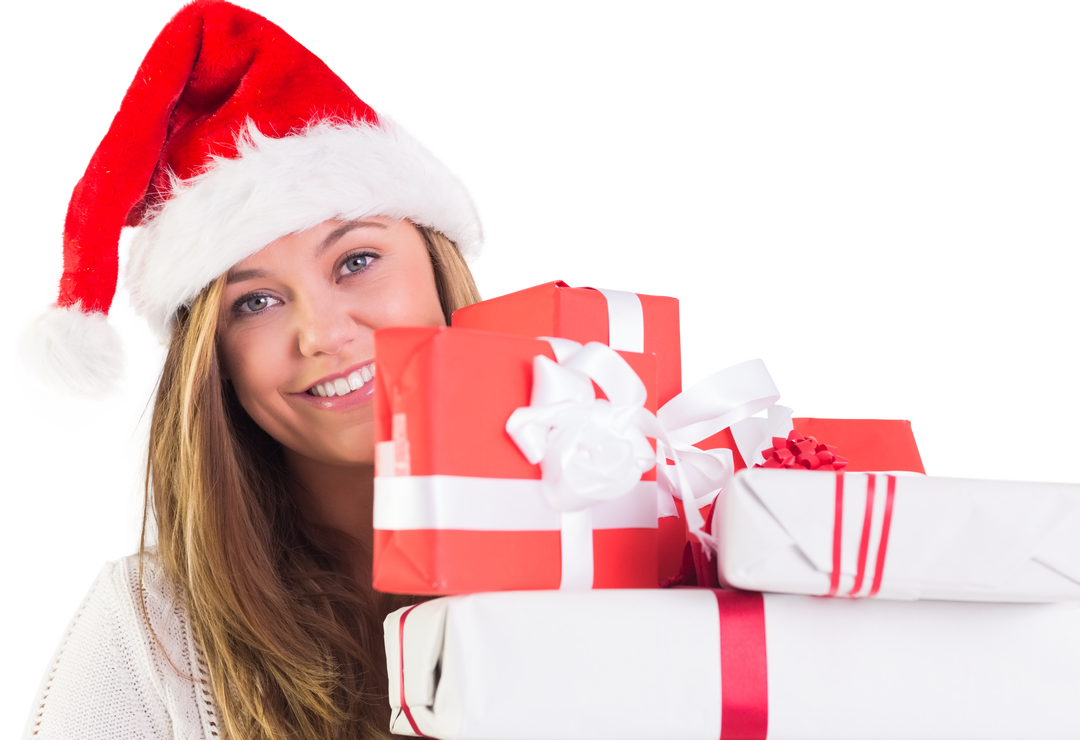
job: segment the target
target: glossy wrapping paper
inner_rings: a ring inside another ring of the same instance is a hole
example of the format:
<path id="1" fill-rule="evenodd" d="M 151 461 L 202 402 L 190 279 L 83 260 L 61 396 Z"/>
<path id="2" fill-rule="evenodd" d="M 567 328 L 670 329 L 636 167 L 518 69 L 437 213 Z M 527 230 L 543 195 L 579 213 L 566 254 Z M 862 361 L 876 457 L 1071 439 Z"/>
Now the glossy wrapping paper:
<path id="1" fill-rule="evenodd" d="M 1080 604 L 987 604 L 830 599 L 698 589 L 646 591 L 516 592 L 449 597 L 402 609 L 387 617 L 385 627 L 393 733 L 456 740 L 860 740 L 1051 740 L 1080 737 Z"/>
<path id="2" fill-rule="evenodd" d="M 721 584 L 748 590 L 864 598 L 1042 602 L 1080 599 L 1080 485 L 943 478 L 912 475 L 761 469 L 743 470 L 720 495 L 715 506 L 712 530 L 719 543 L 718 571 Z"/>
<path id="3" fill-rule="evenodd" d="M 374 399 L 376 448 L 373 586 L 383 592 L 433 595 L 516 589 L 557 589 L 565 585 L 563 515 L 546 503 L 540 492 L 541 466 L 529 463 L 506 432 L 507 419 L 518 409 L 529 405 L 535 356 L 556 357 L 549 341 L 459 328 L 394 328 L 376 332 L 376 355 L 379 366 Z M 643 588 L 656 586 L 656 473 L 648 471 L 629 495 L 591 508 L 591 585 L 595 588 Z M 651 354 L 619 353 L 643 382 L 648 395 L 643 408 L 656 411 L 655 360 Z"/>

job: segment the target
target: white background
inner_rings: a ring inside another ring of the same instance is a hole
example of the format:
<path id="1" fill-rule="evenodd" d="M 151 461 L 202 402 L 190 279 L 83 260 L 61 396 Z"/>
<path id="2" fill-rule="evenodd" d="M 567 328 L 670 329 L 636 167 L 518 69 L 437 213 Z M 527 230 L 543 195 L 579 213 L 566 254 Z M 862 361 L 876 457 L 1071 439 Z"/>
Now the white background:
<path id="1" fill-rule="evenodd" d="M 524 23 L 497 16 L 500 32 L 483 35 L 477 29 L 492 18 L 452 15 L 431 30 L 409 5 L 390 18 L 327 12 L 327 4 L 256 3 L 328 59 L 364 95 L 392 107 L 459 157 L 477 185 L 486 179 L 500 193 L 490 255 L 479 268 L 488 295 L 557 275 L 579 283 L 601 283 L 684 296 L 687 380 L 748 355 L 764 353 L 790 402 L 803 413 L 912 416 L 930 471 L 1077 478 L 1064 341 L 1076 333 L 1075 282 L 1049 254 L 1065 193 L 1046 184 L 1064 140 L 1055 127 L 1062 96 L 1045 89 L 1045 72 L 1056 65 L 1053 44 L 1018 51 L 1011 33 L 989 33 L 943 18 L 893 18 L 885 25 L 850 18 L 626 17 L 625 10 L 587 26 L 579 15 L 540 10 Z M 67 195 L 146 45 L 174 4 L 144 1 L 119 12 L 95 2 L 61 12 L 49 3 L 30 4 L 10 32 L 35 43 L 35 51 L 7 61 L 6 175 L 15 187 L 6 219 L 5 338 L 38 295 Z M 10 381 L 0 393 L 8 436 L 4 490 L 10 506 L 5 544 L 17 644 L 12 656 L 19 708 L 26 701 L 56 634 L 101 558 L 119 554 L 125 476 L 115 448 L 152 364 L 142 341 L 128 332 L 136 369 L 132 402 L 75 439 L 52 431 L 27 415 Z M 540 25 L 540 43 L 523 38 Z"/>

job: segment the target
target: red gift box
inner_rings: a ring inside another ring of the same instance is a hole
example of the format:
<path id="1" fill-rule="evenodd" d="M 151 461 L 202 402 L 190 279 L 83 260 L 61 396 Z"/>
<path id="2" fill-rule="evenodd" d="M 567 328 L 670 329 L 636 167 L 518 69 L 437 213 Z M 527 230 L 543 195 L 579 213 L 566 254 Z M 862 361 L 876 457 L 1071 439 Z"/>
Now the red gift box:
<path id="1" fill-rule="evenodd" d="M 593 288 L 572 288 L 562 281 L 555 281 L 477 303 L 458 310 L 452 317 L 453 326 L 534 337 L 546 336 L 566 338 L 583 344 L 592 341 L 604 343 L 617 350 L 656 354 L 657 403 L 661 406 L 681 391 L 681 360 L 678 299 Z"/>
<path id="2" fill-rule="evenodd" d="M 556 358 L 551 345 L 545 340 L 456 328 L 395 328 L 377 331 L 375 338 L 378 367 L 374 400 L 376 452 L 373 585 L 379 591 L 416 594 L 447 594 L 486 591 L 559 588 L 563 578 L 563 542 L 560 513 L 546 504 L 541 491 L 541 467 L 528 462 L 504 428 L 514 410 L 530 405 L 534 357 Z M 592 587 L 597 588 L 640 588 L 657 586 L 655 471 L 649 471 L 629 495 L 592 507 Z M 646 410 L 656 410 L 656 361 L 653 355 L 619 352 L 647 388 Z"/>
<path id="3" fill-rule="evenodd" d="M 816 438 L 818 442 L 836 447 L 849 464 L 843 469 L 848 472 L 887 471 L 906 471 L 926 474 L 912 431 L 909 420 L 792 418 L 792 426 L 802 435 Z M 747 467 L 728 428 L 694 445 L 702 450 L 724 448 L 732 450 L 736 471 Z"/>

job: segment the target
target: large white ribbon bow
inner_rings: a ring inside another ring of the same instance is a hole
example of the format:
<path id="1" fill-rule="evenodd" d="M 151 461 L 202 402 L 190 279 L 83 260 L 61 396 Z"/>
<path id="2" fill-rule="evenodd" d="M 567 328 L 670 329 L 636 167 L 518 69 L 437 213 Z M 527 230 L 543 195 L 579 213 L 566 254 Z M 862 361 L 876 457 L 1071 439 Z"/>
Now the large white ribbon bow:
<path id="1" fill-rule="evenodd" d="M 737 448 L 748 466 L 756 464 L 774 436 L 785 436 L 791 428 L 792 409 L 777 404 L 780 394 L 762 360 L 751 360 L 720 371 L 670 400 L 655 416 L 644 408 L 647 390 L 632 368 L 609 346 L 593 342 L 583 346 L 568 339 L 545 338 L 553 347 L 557 362 L 539 354 L 533 361 L 534 382 L 529 406 L 516 409 L 508 420 L 505 429 L 531 464 L 540 464 L 545 502 L 560 512 L 563 567 L 561 588 L 589 588 L 592 584 L 592 505 L 626 496 L 638 483 L 642 474 L 657 465 L 659 516 L 676 515 L 674 499 L 682 499 L 688 530 L 712 551 L 716 540 L 703 532 L 704 521 L 698 509 L 712 501 L 734 476 L 733 456 L 729 449 L 700 450 L 692 445 L 730 427 Z M 593 386 L 594 380 L 608 398 L 597 399 Z M 657 440 L 655 454 L 647 437 Z"/>
<path id="2" fill-rule="evenodd" d="M 533 384 L 529 406 L 517 408 L 506 422 L 506 430 L 528 461 L 541 466 L 542 488 L 546 502 L 561 513 L 562 564 L 562 588 L 591 588 L 593 577 L 592 530 L 592 506 L 628 495 L 639 483 L 642 475 L 656 465 L 656 455 L 647 438 L 660 431 L 653 414 L 644 408 L 648 391 L 632 368 L 612 348 L 594 341 L 583 346 L 566 339 L 544 338 L 552 345 L 557 361 L 540 354 L 533 360 Z M 608 398 L 596 398 L 593 381 Z"/>

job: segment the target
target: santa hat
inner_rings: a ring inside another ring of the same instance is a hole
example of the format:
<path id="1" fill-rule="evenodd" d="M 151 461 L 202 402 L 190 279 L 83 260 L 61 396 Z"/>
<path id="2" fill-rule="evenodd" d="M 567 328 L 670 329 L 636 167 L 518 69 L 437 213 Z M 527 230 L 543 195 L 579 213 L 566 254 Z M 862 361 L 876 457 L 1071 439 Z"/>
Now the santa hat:
<path id="1" fill-rule="evenodd" d="M 84 396 L 97 394 L 115 384 L 122 363 L 119 337 L 105 320 L 117 286 L 119 234 L 123 226 L 138 226 L 125 277 L 135 307 L 160 337 L 167 338 L 177 309 L 191 301 L 216 277 L 281 236 L 307 229 L 332 218 L 353 219 L 376 215 L 403 218 L 446 234 L 468 259 L 477 252 L 483 239 L 478 217 L 466 189 L 433 155 L 387 118 L 380 117 L 311 52 L 263 17 L 221 0 L 198 0 L 184 7 L 159 34 L 137 72 L 108 131 L 75 188 L 68 208 L 63 238 L 64 266 L 57 303 L 29 329 L 30 352 L 41 373 L 54 384 Z"/>

